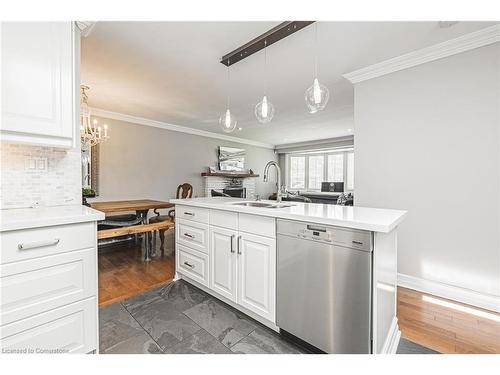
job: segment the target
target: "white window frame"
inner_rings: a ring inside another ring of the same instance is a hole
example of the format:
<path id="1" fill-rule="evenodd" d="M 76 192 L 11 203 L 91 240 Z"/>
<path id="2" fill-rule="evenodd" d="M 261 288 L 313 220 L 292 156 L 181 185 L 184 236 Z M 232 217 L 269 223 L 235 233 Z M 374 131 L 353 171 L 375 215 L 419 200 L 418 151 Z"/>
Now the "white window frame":
<path id="1" fill-rule="evenodd" d="M 352 147 L 348 149 L 336 150 L 330 150 L 322 152 L 315 152 L 313 151 L 307 152 L 287 153 L 285 158 L 286 180 L 286 188 L 291 191 L 309 192 L 317 192 L 322 190 L 319 188 L 314 189 L 309 187 L 309 156 L 315 156 L 322 155 L 324 159 L 324 168 L 323 175 L 326 182 L 328 178 L 328 155 L 343 154 L 343 180 L 346 193 L 347 192 L 353 192 L 354 188 L 347 190 L 347 155 L 355 151 Z M 291 175 L 290 170 L 291 166 L 290 159 L 292 157 L 305 157 L 305 162 L 304 189 L 291 188 Z"/>

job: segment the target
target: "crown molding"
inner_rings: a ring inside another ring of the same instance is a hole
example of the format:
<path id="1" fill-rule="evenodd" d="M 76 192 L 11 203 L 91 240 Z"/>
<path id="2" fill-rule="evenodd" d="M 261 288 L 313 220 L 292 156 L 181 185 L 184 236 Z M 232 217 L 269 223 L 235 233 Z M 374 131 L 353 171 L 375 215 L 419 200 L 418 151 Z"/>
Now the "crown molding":
<path id="1" fill-rule="evenodd" d="M 90 110 L 92 116 L 101 117 L 121 121 L 168 130 L 217 139 L 260 147 L 270 149 L 274 149 L 274 145 L 237 137 L 221 134 L 206 131 L 179 125 L 172 124 L 163 122 L 125 114 L 114 112 L 92 107 Z"/>
<path id="2" fill-rule="evenodd" d="M 332 148 L 339 148 L 354 147 L 354 135 L 349 135 L 340 137 L 324 139 L 307 141 L 292 143 L 284 144 L 280 144 L 275 146 L 275 151 L 279 153 L 300 152 L 306 149 L 311 150 L 318 150 Z"/>
<path id="3" fill-rule="evenodd" d="M 80 31 L 82 36 L 84 37 L 88 37 L 92 31 L 96 23 L 97 22 L 91 21 L 75 21 L 76 26 L 77 26 Z"/>
<path id="4" fill-rule="evenodd" d="M 375 64 L 345 74 L 342 76 L 354 84 L 374 78 L 429 62 L 477 48 L 495 43 L 500 42 L 500 23 L 447 41 L 418 50 Z"/>

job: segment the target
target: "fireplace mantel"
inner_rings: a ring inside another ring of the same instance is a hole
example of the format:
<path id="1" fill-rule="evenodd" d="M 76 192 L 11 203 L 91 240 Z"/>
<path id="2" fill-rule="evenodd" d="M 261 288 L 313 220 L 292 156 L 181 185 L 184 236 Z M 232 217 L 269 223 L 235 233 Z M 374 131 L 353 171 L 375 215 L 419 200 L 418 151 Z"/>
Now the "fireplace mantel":
<path id="1" fill-rule="evenodd" d="M 244 178 L 259 177 L 259 175 L 257 174 L 244 173 L 232 172 L 218 171 L 216 172 L 203 172 L 202 171 L 201 176 L 206 177 L 216 177 L 235 178 Z"/>

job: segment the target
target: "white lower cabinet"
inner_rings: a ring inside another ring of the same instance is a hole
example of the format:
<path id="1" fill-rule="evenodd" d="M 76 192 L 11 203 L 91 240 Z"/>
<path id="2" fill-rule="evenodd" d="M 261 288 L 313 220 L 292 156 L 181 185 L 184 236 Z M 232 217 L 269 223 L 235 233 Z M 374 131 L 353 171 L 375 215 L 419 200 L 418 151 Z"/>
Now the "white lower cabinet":
<path id="1" fill-rule="evenodd" d="M 5 353 L 11 352 L 30 353 L 87 353 L 97 350 L 98 336 L 97 313 L 97 249 L 96 222 L 85 222 L 0 232 L 0 241 L 2 252 L 0 256 L 0 349 Z"/>
<path id="2" fill-rule="evenodd" d="M 212 226 L 210 229 L 210 272 L 211 276 L 210 281 L 210 288 L 214 291 L 234 302 L 237 301 L 236 295 L 237 281 L 237 265 L 236 240 L 238 233 L 237 231 Z"/>
<path id="3" fill-rule="evenodd" d="M 275 300 L 276 258 L 276 246 L 275 239 L 245 233 L 241 233 L 239 238 L 238 253 L 238 296 L 237 300 L 238 304 L 271 321 L 275 322 Z"/>
<path id="4" fill-rule="evenodd" d="M 208 286 L 208 256 L 195 250 L 191 249 L 180 244 L 177 244 L 176 266 L 177 272 L 183 273 L 190 277 L 196 281 L 203 285 Z"/>
<path id="5" fill-rule="evenodd" d="M 243 311 L 267 324 L 275 325 L 276 263 L 275 221 L 273 218 L 216 210 L 196 208 L 198 217 L 209 217 L 208 234 L 209 238 L 207 247 L 201 247 L 195 242 L 186 240 L 183 235 L 191 227 L 201 226 L 193 220 L 188 219 L 184 216 L 177 232 L 176 245 L 177 272 L 182 275 L 205 286 L 216 295 L 232 303 L 236 308 L 240 307 Z M 200 269 L 207 255 L 202 253 L 208 249 L 208 271 L 195 273 L 196 268 Z"/>
<path id="6" fill-rule="evenodd" d="M 3 353 L 42 353 L 87 353 L 96 349 L 97 335 L 96 297 L 68 305 L 9 324 L 0 327 L 1 345 Z"/>

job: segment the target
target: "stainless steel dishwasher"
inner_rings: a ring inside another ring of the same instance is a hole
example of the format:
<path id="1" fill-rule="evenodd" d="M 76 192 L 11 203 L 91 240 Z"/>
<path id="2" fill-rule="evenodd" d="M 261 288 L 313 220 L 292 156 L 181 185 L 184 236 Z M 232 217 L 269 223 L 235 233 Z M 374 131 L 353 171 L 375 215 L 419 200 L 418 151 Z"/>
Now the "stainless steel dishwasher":
<path id="1" fill-rule="evenodd" d="M 371 353 L 371 284 L 373 238 L 371 232 L 319 225 L 301 222 L 278 219 L 277 224 L 277 324 L 280 329 L 328 353 Z"/>

